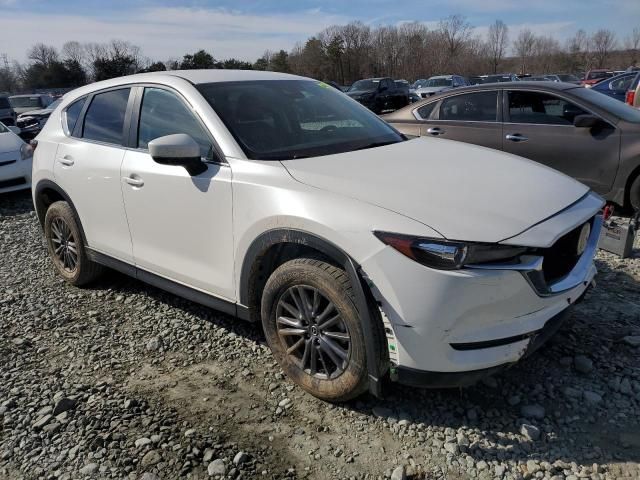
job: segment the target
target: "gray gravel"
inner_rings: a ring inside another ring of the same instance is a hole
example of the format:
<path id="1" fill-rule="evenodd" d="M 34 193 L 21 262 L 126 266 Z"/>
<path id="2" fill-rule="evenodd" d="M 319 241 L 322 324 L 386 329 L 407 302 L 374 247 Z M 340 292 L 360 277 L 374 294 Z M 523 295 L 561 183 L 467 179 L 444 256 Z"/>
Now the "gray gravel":
<path id="1" fill-rule="evenodd" d="M 384 401 L 367 397 L 336 407 L 313 399 L 288 381 L 274 362 L 257 327 L 197 305 L 112 272 L 87 290 L 69 287 L 52 273 L 28 193 L 0 195 L 0 479 L 57 479 L 104 478 L 157 480 L 178 478 L 445 479 L 579 479 L 640 478 L 640 257 L 623 261 L 602 252 L 598 257 L 598 286 L 545 348 L 512 368 L 476 386 L 460 390 L 417 390 L 393 385 Z"/>

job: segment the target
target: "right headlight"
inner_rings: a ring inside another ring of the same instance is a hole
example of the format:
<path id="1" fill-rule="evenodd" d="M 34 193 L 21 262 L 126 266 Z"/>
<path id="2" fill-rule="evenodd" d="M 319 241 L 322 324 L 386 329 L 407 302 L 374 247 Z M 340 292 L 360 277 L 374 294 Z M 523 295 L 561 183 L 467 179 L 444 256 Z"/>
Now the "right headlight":
<path id="1" fill-rule="evenodd" d="M 375 236 L 383 242 L 408 257 L 426 266 L 437 269 L 448 270 L 460 269 L 467 265 L 471 265 L 498 262 L 506 262 L 514 259 L 529 250 L 525 247 L 484 243 L 451 241 L 440 239 L 424 238 L 388 232 L 374 231 Z"/>

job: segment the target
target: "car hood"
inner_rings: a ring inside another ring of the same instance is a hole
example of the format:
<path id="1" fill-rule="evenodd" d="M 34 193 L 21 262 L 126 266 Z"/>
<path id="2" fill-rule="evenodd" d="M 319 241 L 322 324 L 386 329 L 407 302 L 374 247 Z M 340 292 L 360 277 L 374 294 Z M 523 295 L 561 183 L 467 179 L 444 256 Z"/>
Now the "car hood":
<path id="1" fill-rule="evenodd" d="M 45 109 L 39 109 L 22 111 L 19 116 L 45 116 L 50 115 L 52 111 L 51 109 Z"/>
<path id="2" fill-rule="evenodd" d="M 367 95 L 374 94 L 376 90 L 353 90 L 355 91 L 350 91 L 344 92 L 351 97 L 359 97 L 363 95 Z"/>
<path id="3" fill-rule="evenodd" d="M 416 93 L 434 93 L 442 91 L 450 88 L 452 87 L 446 86 L 440 86 L 438 87 L 424 87 L 416 89 Z"/>
<path id="4" fill-rule="evenodd" d="M 420 138 L 382 147 L 313 158 L 289 160 L 282 162 L 293 178 L 302 183 L 372 204 L 411 218 L 432 228 L 448 239 L 484 242 L 498 242 L 514 236 L 557 213 L 577 201 L 589 191 L 587 187 L 573 179 L 547 167 L 520 157 L 483 147 L 441 139 Z M 378 225 L 382 229 L 390 227 Z"/>

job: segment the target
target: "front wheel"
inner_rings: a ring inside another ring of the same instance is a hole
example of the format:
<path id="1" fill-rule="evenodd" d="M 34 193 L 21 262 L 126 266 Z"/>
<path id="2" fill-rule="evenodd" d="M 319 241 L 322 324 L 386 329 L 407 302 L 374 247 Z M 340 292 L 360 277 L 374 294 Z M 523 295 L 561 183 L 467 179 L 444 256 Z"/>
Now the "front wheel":
<path id="1" fill-rule="evenodd" d="M 79 226 L 76 221 L 72 210 L 68 203 L 63 201 L 57 201 L 50 206 L 45 214 L 44 230 L 48 251 L 57 272 L 69 283 L 76 286 L 82 286 L 94 280 L 102 271 L 102 267 L 92 261 L 87 257 Z"/>
<path id="2" fill-rule="evenodd" d="M 346 273 L 342 270 L 321 260 L 310 258 L 299 258 L 287 262 L 274 271 L 268 280 L 263 293 L 261 311 L 262 321 L 267 341 L 277 361 L 288 376 L 306 391 L 323 400 L 335 402 L 346 401 L 363 393 L 367 387 L 367 373 L 364 337 L 351 286 Z"/>

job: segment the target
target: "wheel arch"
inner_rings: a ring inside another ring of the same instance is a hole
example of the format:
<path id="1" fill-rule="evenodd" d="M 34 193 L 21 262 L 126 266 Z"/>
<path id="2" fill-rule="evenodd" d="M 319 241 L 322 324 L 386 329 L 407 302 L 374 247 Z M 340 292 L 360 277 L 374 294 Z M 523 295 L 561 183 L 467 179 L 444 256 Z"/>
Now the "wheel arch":
<path id="1" fill-rule="evenodd" d="M 76 208 L 73 202 L 67 192 L 54 182 L 47 179 L 39 181 L 35 187 L 34 192 L 34 205 L 40 225 L 44 228 L 44 221 L 47 210 L 50 205 L 57 201 L 64 201 L 68 203 L 73 213 L 75 221 L 79 228 L 84 245 L 88 245 L 86 239 L 85 233 Z"/>
<path id="2" fill-rule="evenodd" d="M 625 183 L 623 205 L 626 209 L 631 207 L 631 188 L 633 184 L 640 176 L 640 158 L 638 158 L 637 163 L 635 167 L 627 177 L 627 179 Z"/>
<path id="3" fill-rule="evenodd" d="M 309 232 L 293 229 L 275 229 L 264 232 L 253 241 L 247 250 L 242 263 L 239 288 L 239 303 L 247 307 L 253 320 L 259 320 L 259 307 L 263 289 L 270 274 L 281 264 L 302 254 L 318 254 L 326 260 L 344 269 L 348 275 L 353 288 L 365 338 L 370 392 L 377 396 L 381 396 L 383 370 L 380 359 L 374 357 L 387 351 L 383 348 L 381 353 L 374 340 L 379 337 L 372 332 L 374 328 L 383 328 L 379 313 L 372 308 L 373 295 L 360 273 L 360 266 L 342 249 L 326 239 Z"/>

